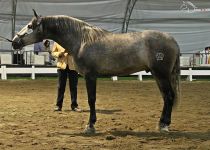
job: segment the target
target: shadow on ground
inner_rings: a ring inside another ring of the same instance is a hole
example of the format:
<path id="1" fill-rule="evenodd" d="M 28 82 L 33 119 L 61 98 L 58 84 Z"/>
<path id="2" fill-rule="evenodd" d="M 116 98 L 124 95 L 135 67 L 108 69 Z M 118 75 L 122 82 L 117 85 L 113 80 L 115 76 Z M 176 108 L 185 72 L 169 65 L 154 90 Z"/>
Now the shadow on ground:
<path id="1" fill-rule="evenodd" d="M 100 109 L 96 109 L 96 113 L 105 114 L 113 114 L 117 112 L 121 112 L 123 110 L 119 109 L 115 109 L 109 110 L 105 109 L 107 110 Z M 81 111 L 84 112 L 88 112 L 89 114 L 90 110 L 85 109 Z M 68 112 L 73 110 L 64 110 L 64 112 Z"/>

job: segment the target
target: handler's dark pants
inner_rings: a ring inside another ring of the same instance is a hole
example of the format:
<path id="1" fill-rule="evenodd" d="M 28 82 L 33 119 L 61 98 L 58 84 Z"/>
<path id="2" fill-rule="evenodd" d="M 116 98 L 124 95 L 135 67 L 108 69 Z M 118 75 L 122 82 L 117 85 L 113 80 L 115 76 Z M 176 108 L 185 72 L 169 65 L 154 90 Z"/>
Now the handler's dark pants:
<path id="1" fill-rule="evenodd" d="M 68 67 L 68 65 L 65 70 L 61 69 L 59 69 L 57 70 L 58 74 L 58 90 L 57 101 L 56 106 L 59 106 L 57 107 L 62 108 L 63 101 L 64 97 L 65 89 L 66 85 L 67 77 L 69 78 L 69 86 L 71 98 L 71 108 L 73 109 L 77 107 L 78 107 L 77 100 L 77 91 L 78 77 L 78 73 L 76 71 L 72 70 L 71 71 Z"/>

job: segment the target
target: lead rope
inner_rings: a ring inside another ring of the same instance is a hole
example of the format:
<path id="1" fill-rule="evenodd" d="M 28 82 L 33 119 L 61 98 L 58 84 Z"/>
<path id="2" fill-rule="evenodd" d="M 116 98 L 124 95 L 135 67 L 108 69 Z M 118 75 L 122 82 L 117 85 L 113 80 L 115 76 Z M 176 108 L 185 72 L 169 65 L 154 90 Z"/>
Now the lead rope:
<path id="1" fill-rule="evenodd" d="M 8 41 L 8 42 L 12 42 L 13 41 L 9 39 L 2 36 L 0 36 L 0 38 L 1 38 Z"/>
<path id="2" fill-rule="evenodd" d="M 2 36 L 0 36 L 0 38 L 1 38 L 7 41 L 12 43 L 13 41 L 9 39 Z M 13 50 L 16 51 L 22 51 L 20 50 Z"/>

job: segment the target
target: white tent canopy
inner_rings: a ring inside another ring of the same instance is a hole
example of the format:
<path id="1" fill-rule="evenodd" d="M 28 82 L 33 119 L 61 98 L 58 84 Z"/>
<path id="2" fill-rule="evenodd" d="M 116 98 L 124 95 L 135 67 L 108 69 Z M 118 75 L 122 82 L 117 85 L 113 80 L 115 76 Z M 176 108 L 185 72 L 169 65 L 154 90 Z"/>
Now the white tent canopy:
<path id="1" fill-rule="evenodd" d="M 14 34 L 27 23 L 30 21 L 33 15 L 32 9 L 35 9 L 41 16 L 52 15 L 69 15 L 86 21 L 100 27 L 113 32 L 121 32 L 126 31 L 130 32 L 135 31 L 141 31 L 149 29 L 164 31 L 169 33 L 176 38 L 181 48 L 181 52 L 196 52 L 201 50 L 210 45 L 209 39 L 210 35 L 210 21 L 208 17 L 210 16 L 210 0 L 193 0 L 189 1 L 175 0 L 124 0 L 32 0 L 28 1 L 24 0 L 0 0 L 0 35 L 11 39 Z M 11 49 L 11 44 L 0 40 L 0 49 Z"/>

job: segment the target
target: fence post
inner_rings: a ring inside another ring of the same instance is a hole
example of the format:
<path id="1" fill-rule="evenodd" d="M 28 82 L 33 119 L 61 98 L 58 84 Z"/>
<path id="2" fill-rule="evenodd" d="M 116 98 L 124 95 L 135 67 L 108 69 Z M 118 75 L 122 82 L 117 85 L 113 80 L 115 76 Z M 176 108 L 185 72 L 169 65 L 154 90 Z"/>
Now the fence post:
<path id="1" fill-rule="evenodd" d="M 1 79 L 3 79 L 3 70 L 2 65 L 0 69 L 1 71 Z"/>
<path id="2" fill-rule="evenodd" d="M 189 81 L 193 81 L 192 76 L 192 68 L 189 68 Z"/>
<path id="3" fill-rule="evenodd" d="M 2 66 L 2 77 L 1 75 L 2 80 L 7 80 L 7 75 L 6 66 Z"/>
<path id="4" fill-rule="evenodd" d="M 144 80 L 142 78 L 142 73 L 140 71 L 138 75 L 138 80 L 140 81 Z"/>
<path id="5" fill-rule="evenodd" d="M 118 79 L 118 77 L 116 76 L 112 76 L 112 80 L 115 81 L 119 80 Z"/>
<path id="6" fill-rule="evenodd" d="M 35 67 L 36 66 L 32 65 L 32 72 L 31 76 L 32 80 L 35 80 Z"/>

